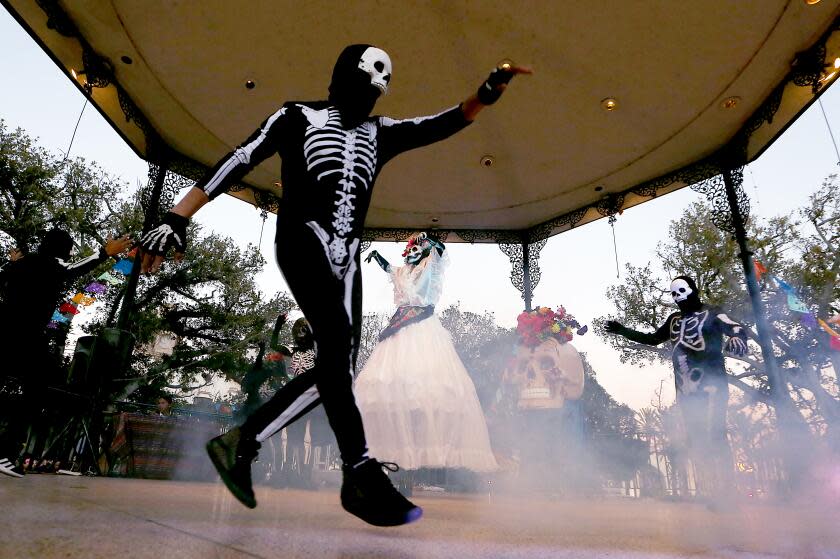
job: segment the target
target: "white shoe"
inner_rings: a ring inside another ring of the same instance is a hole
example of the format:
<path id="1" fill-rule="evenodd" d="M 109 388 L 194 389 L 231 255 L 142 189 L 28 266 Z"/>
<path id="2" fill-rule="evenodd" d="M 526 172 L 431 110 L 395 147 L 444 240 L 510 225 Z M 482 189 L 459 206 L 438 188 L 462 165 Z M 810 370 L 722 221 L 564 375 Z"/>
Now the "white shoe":
<path id="1" fill-rule="evenodd" d="M 0 458 L 0 473 L 13 477 L 20 478 L 24 477 L 24 472 L 6 458 Z"/>

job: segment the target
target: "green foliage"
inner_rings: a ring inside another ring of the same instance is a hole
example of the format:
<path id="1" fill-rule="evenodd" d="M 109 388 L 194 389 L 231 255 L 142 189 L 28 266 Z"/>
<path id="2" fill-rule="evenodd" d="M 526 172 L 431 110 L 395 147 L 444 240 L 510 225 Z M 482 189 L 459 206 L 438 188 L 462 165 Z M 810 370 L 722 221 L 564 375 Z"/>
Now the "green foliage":
<path id="1" fill-rule="evenodd" d="M 198 226 L 192 225 L 189 231 L 189 247 L 183 263 L 167 263 L 158 275 L 141 278 L 130 329 L 137 343 L 128 371 L 113 371 L 114 382 L 114 398 L 126 397 L 134 391 L 137 397 L 151 398 L 164 388 L 195 388 L 221 378 L 238 381 L 251 365 L 254 349 L 259 341 L 268 339 L 277 315 L 295 308 L 288 294 L 279 293 L 266 301 L 254 280 L 265 264 L 255 246 L 241 251 L 232 240 L 215 234 L 203 235 Z M 25 253 L 36 248 L 41 232 L 59 225 L 72 235 L 77 246 L 77 257 L 85 256 L 97 249 L 107 237 L 129 232 L 137 235 L 142 228 L 144 191 L 129 192 L 128 185 L 106 173 L 95 164 L 78 158 L 65 161 L 48 152 L 22 130 L 10 130 L 0 120 L 0 233 L 0 249 L 23 248 Z M 83 327 L 87 333 L 96 333 L 104 326 L 114 325 L 122 294 L 120 287 L 113 287 L 97 299 L 104 304 L 93 320 Z M 162 334 L 173 336 L 177 341 L 171 356 L 153 352 L 153 343 Z M 90 281 L 88 277 L 69 287 L 67 295 L 71 295 Z"/>
<path id="2" fill-rule="evenodd" d="M 0 232 L 0 247 L 4 254 L 13 247 L 28 252 L 36 248 L 41 233 L 58 225 L 72 234 L 80 255 L 84 255 L 101 245 L 107 236 L 125 232 L 120 227 L 119 219 L 111 206 L 126 189 L 125 183 L 109 175 L 96 165 L 79 158 L 67 160 L 59 159 L 39 145 L 21 129 L 11 131 L 0 119 Z"/>
<path id="3" fill-rule="evenodd" d="M 755 256 L 770 272 L 761 281 L 762 297 L 771 325 L 775 356 L 782 370 L 787 394 L 798 406 L 815 431 L 820 432 L 828 424 L 840 427 L 840 405 L 837 374 L 840 364 L 837 352 L 829 350 L 828 335 L 820 329 L 802 325 L 799 314 L 788 310 L 786 295 L 769 276 L 774 275 L 789 283 L 815 316 L 825 319 L 839 308 L 840 294 L 840 199 L 837 176 L 830 176 L 811 196 L 807 205 L 790 214 L 751 222 L 748 229 L 748 243 Z M 752 342 L 750 354 L 743 359 L 729 359 L 731 383 L 744 393 L 747 404 L 762 402 L 770 404 L 768 380 L 757 338 L 752 307 L 746 289 L 743 270 L 734 241 L 711 224 L 709 208 L 701 202 L 690 205 L 670 226 L 668 239 L 657 246 L 657 267 L 649 263 L 642 268 L 629 265 L 623 284 L 608 287 L 607 296 L 615 304 L 616 312 L 597 321 L 596 329 L 620 354 L 622 361 L 635 364 L 668 359 L 671 349 L 644 346 L 603 332 L 603 321 L 610 319 L 639 330 L 651 331 L 663 323 L 666 316 L 675 310 L 666 291 L 672 277 L 683 274 L 695 277 L 705 302 L 723 307 L 729 315 L 747 325 Z"/>

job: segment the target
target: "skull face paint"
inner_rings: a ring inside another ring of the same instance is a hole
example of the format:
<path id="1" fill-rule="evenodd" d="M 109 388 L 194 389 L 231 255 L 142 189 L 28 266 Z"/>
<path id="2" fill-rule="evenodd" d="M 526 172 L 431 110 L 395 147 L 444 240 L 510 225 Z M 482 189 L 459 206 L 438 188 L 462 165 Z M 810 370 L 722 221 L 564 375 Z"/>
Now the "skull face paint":
<path id="1" fill-rule="evenodd" d="M 423 248 L 418 245 L 415 245 L 408 249 L 405 258 L 405 262 L 408 264 L 416 264 L 421 261 L 424 256 L 424 252 Z"/>
<path id="2" fill-rule="evenodd" d="M 392 66 L 390 58 L 386 52 L 376 47 L 369 47 L 362 55 L 358 65 L 358 68 L 367 73 L 370 77 L 371 84 L 381 91 L 382 95 L 387 95 L 388 85 L 391 79 Z"/>
<path id="3" fill-rule="evenodd" d="M 417 264 L 430 254 L 432 245 L 423 232 L 412 236 L 409 240 L 402 254 L 406 264 L 416 265 Z"/>

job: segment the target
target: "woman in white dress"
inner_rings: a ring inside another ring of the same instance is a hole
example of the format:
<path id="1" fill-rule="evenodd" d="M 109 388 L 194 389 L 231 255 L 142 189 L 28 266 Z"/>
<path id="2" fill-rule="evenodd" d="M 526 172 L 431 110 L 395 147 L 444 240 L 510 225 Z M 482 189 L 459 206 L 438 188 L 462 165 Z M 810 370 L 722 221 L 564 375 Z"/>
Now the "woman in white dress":
<path id="1" fill-rule="evenodd" d="M 412 236 L 403 254 L 406 264 L 400 267 L 392 266 L 374 250 L 365 260 L 375 259 L 393 282 L 396 311 L 356 381 L 354 391 L 363 419 L 368 445 L 372 455 L 396 462 L 404 469 L 433 468 L 463 468 L 478 472 L 497 471 L 498 466 L 491 449 L 485 419 L 474 386 L 455 349 L 450 335 L 433 312 L 441 294 L 443 274 L 448 261 L 444 245 L 420 233 Z"/>

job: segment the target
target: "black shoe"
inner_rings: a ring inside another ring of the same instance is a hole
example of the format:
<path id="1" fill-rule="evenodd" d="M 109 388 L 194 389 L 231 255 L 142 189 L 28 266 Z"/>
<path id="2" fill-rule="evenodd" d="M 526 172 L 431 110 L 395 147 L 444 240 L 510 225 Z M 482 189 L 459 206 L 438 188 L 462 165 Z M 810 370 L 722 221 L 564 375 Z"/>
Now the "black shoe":
<path id="1" fill-rule="evenodd" d="M 261 444 L 254 440 L 242 438 L 240 428 L 234 428 L 226 433 L 209 441 L 206 445 L 206 449 L 211 460 L 225 485 L 242 504 L 249 508 L 255 508 L 257 504 L 253 490 L 251 475 L 251 463 L 256 457 Z"/>
<path id="2" fill-rule="evenodd" d="M 396 464 L 379 462 L 374 459 L 369 459 L 356 466 L 344 466 L 341 496 L 342 505 L 345 510 L 370 524 L 377 526 L 397 526 L 413 522 L 422 518 L 422 509 L 409 501 L 396 490 L 383 470 L 385 468 L 393 472 L 399 469 Z"/>
<path id="3" fill-rule="evenodd" d="M 13 477 L 18 478 L 24 477 L 25 473 L 24 471 L 6 458 L 0 458 L 0 473 Z"/>

